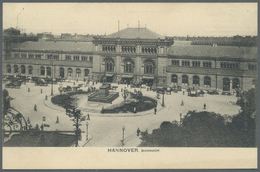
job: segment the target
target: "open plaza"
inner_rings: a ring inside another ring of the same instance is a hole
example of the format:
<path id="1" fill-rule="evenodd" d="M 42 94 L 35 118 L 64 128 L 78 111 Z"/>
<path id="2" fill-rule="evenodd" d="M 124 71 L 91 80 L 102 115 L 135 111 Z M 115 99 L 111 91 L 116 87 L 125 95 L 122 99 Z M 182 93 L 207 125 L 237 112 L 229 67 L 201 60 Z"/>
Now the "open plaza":
<path id="1" fill-rule="evenodd" d="M 82 137 L 79 142 L 79 146 L 92 147 L 115 147 L 122 146 L 122 137 L 124 137 L 124 146 L 131 147 L 137 146 L 141 143 L 140 136 L 137 136 L 137 131 L 138 127 L 142 131 L 148 130 L 148 132 L 152 132 L 153 129 L 159 128 L 160 124 L 165 121 L 176 121 L 180 122 L 180 117 L 182 117 L 189 111 L 207 111 L 219 113 L 222 115 L 236 115 L 240 109 L 236 104 L 237 99 L 236 95 L 216 95 L 204 94 L 203 96 L 195 97 L 188 96 L 186 89 L 176 92 L 178 93 L 171 92 L 171 94 L 164 94 L 164 106 L 162 106 L 163 97 L 162 93 L 158 95 L 155 91 L 148 91 L 147 87 L 133 88 L 124 84 L 112 84 L 112 86 L 117 86 L 116 90 L 112 90 L 121 92 L 121 89 L 126 89 L 130 92 L 134 92 L 135 88 L 142 92 L 143 96 L 148 96 L 157 101 L 157 113 L 154 115 L 154 109 L 135 113 L 131 112 L 109 113 L 101 113 L 102 107 L 111 106 L 125 100 L 121 94 L 111 103 L 106 103 L 87 101 L 87 96 L 82 96 L 82 94 L 75 95 L 77 98 L 76 105 L 77 109 L 81 110 L 81 113 L 86 116 L 89 114 L 89 120 L 83 121 L 80 127 Z M 52 85 L 50 84 L 46 86 L 35 86 L 35 83 L 27 82 L 18 89 L 10 88 L 6 88 L 10 97 L 14 98 L 11 102 L 11 106 L 18 110 L 27 121 L 29 117 L 30 124 L 34 127 L 38 124 L 40 126 L 45 123 L 43 131 L 74 131 L 73 121 L 71 121 L 64 108 L 54 104 L 51 102 L 51 98 L 60 94 L 59 91 L 59 87 L 65 87 L 69 86 L 82 85 L 81 89 L 84 91 L 89 87 L 95 87 L 98 89 L 103 83 L 99 83 L 91 82 L 87 84 L 81 81 L 64 81 L 53 85 L 53 96 L 51 96 Z M 37 111 L 33 110 L 35 105 L 37 105 Z M 204 109 L 204 104 L 206 104 L 206 109 Z M 89 126 L 85 126 L 87 122 Z M 88 135 L 88 139 L 86 139 L 86 135 Z M 3 88 L 6 86 L 3 83 Z"/>

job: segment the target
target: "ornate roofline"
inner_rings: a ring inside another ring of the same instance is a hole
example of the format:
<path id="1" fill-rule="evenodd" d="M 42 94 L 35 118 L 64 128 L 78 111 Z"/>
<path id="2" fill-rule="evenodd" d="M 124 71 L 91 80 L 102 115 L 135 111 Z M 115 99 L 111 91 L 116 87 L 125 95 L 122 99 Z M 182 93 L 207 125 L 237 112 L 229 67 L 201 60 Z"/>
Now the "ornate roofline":
<path id="1" fill-rule="evenodd" d="M 133 39 L 119 38 L 121 37 L 113 38 L 108 38 L 94 37 L 94 40 L 91 42 L 95 45 L 136 45 L 134 46 L 141 45 L 148 45 L 157 46 L 168 46 L 173 45 L 174 41 L 173 42 L 173 38 L 159 39 L 161 38 L 155 39 L 143 39 L 139 38 Z"/>

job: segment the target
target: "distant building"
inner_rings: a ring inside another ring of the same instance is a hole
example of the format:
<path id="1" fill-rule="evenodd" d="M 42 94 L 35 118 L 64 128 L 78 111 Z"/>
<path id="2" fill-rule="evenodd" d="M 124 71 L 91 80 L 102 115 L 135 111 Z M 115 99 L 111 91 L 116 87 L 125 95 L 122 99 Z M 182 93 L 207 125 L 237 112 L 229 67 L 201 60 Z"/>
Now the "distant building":
<path id="1" fill-rule="evenodd" d="M 173 37 L 164 37 L 146 28 L 127 28 L 118 32 L 105 36 L 95 36 L 91 42 L 77 38 L 70 38 L 63 41 L 55 41 L 59 39 L 40 42 L 25 42 L 15 48 L 12 49 L 11 58 L 3 62 L 3 73 L 6 75 L 12 75 L 19 72 L 23 75 L 45 77 L 59 77 L 66 78 L 70 80 L 84 80 L 101 81 L 105 75 L 108 82 L 117 82 L 121 81 L 130 83 L 140 81 L 160 86 L 172 86 L 177 85 L 183 88 L 192 87 L 204 89 L 219 89 L 225 91 L 231 91 L 237 88 L 247 90 L 257 83 L 257 62 L 258 52 L 257 47 L 239 46 L 219 46 L 218 46 L 192 45 L 191 41 L 176 41 L 176 45 Z M 54 67 L 50 66 L 51 60 L 54 64 Z"/>
<path id="2" fill-rule="evenodd" d="M 54 37 L 54 35 L 50 32 L 45 32 L 41 33 L 37 33 L 37 37 L 40 39 L 53 39 Z"/>

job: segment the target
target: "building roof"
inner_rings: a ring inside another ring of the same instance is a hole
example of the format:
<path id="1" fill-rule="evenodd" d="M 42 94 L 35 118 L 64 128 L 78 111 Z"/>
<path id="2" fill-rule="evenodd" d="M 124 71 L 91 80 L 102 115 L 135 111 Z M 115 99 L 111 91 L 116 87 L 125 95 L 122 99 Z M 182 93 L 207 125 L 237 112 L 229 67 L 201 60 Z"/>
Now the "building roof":
<path id="1" fill-rule="evenodd" d="M 208 46 L 171 46 L 169 49 L 169 53 L 170 55 L 179 56 L 188 56 L 207 57 L 223 57 L 238 58 L 242 58 L 257 59 L 258 55 L 258 52 L 257 47 L 242 47 L 220 46 L 216 47 Z"/>
<path id="2" fill-rule="evenodd" d="M 17 46 L 15 49 L 25 50 L 30 51 L 39 50 L 46 51 L 44 50 L 51 51 L 73 51 L 88 52 L 92 52 L 93 50 L 93 44 L 90 42 L 66 42 L 56 41 L 58 42 L 52 41 L 43 41 L 33 42 L 27 41 L 29 42 L 25 42 Z"/>
<path id="3" fill-rule="evenodd" d="M 164 39 L 164 37 L 146 28 L 128 28 L 121 30 L 118 32 L 105 36 L 105 38 L 117 38 L 119 36 L 121 38 L 131 39 L 135 39 L 139 37 L 142 39 L 156 39 L 161 38 L 159 39 Z"/>

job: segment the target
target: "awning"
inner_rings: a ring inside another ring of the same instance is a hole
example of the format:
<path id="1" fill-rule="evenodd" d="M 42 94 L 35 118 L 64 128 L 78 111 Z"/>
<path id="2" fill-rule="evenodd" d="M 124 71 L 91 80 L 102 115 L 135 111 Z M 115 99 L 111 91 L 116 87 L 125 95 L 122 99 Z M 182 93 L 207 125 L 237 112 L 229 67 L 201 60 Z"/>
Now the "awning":
<path id="1" fill-rule="evenodd" d="M 106 74 L 107 77 L 111 77 L 115 74 L 111 73 L 113 74 L 107 73 Z"/>
<path id="2" fill-rule="evenodd" d="M 142 79 L 154 79 L 154 77 L 152 76 L 143 76 Z"/>
<path id="3" fill-rule="evenodd" d="M 122 75 L 122 78 L 133 78 L 133 75 Z"/>

